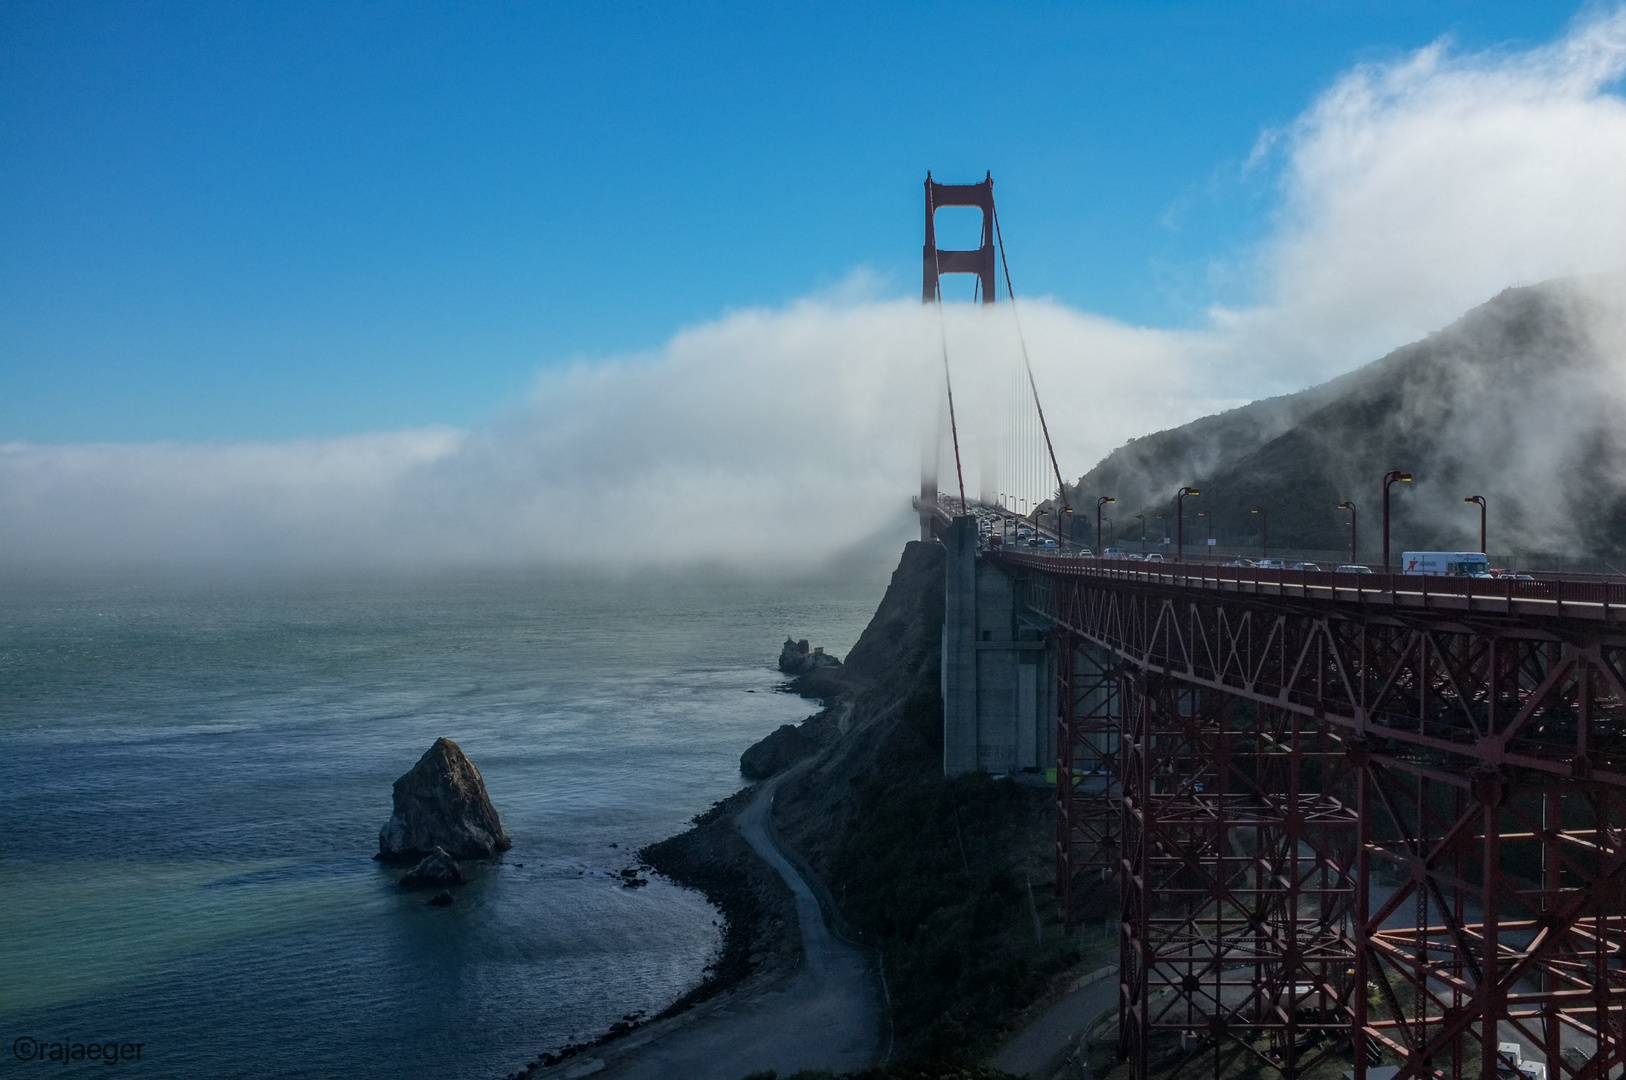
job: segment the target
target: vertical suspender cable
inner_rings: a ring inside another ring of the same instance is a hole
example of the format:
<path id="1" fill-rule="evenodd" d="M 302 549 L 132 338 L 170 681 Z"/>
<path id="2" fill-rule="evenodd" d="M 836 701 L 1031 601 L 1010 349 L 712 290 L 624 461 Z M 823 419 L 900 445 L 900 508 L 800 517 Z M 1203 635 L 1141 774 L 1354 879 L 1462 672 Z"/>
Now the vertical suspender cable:
<path id="1" fill-rule="evenodd" d="M 1017 310 L 997 215 L 997 207 L 992 212 L 999 246 L 1000 257 L 1022 353 L 1025 368 L 1052 470 L 1058 486 L 1058 497 L 1065 511 L 1071 509 L 1066 493 L 1065 484 L 1061 476 L 1038 394 Z M 1058 536 L 1061 518 L 1058 514 Z"/>
<path id="2" fill-rule="evenodd" d="M 936 296 L 936 305 L 939 321 L 941 346 L 945 377 L 945 384 L 951 424 L 951 433 L 953 444 L 962 516 L 968 515 L 968 504 L 966 499 L 951 381 L 941 289 L 941 273 L 936 244 L 932 243 L 935 275 L 934 289 Z M 928 186 L 929 211 L 935 215 L 934 198 Z"/>

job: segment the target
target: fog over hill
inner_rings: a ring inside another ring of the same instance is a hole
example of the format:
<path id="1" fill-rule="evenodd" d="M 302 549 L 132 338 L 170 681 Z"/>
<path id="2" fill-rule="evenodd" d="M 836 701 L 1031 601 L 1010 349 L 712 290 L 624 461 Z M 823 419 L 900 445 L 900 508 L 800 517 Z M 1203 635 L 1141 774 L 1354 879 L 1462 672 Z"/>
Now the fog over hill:
<path id="1" fill-rule="evenodd" d="M 1626 276 L 1608 275 L 1509 288 L 1447 327 L 1339 378 L 1292 395 L 1268 399 L 1129 441 L 1081 477 L 1071 496 L 1080 517 L 1092 517 L 1097 497 L 1110 494 L 1119 537 L 1139 537 L 1136 515 L 1146 515 L 1147 536 L 1156 538 L 1164 516 L 1172 535 L 1175 493 L 1185 484 L 1202 491 L 1185 502 L 1187 547 L 1207 530 L 1196 511 L 1207 510 L 1221 544 L 1257 544 L 1260 518 L 1249 510 L 1266 507 L 1272 548 L 1335 549 L 1348 546 L 1347 513 L 1336 504 L 1353 499 L 1359 510 L 1362 560 L 1380 559 L 1381 477 L 1391 468 L 1411 472 L 1414 482 L 1392 488 L 1392 548 L 1477 548 L 1478 514 L 1463 497 L 1483 494 L 1489 501 L 1489 547 L 1493 553 L 1556 552 L 1626 559 Z"/>

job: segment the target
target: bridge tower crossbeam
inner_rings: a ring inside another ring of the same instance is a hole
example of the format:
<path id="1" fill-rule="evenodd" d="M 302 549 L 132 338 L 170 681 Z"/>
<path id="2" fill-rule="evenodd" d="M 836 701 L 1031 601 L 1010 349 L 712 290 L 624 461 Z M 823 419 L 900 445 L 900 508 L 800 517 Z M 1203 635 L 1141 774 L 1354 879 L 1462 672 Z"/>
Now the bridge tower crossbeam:
<path id="1" fill-rule="evenodd" d="M 991 172 L 979 183 L 962 185 L 937 183 L 928 172 L 925 184 L 925 241 L 923 249 L 923 301 L 930 304 L 940 298 L 941 275 L 956 273 L 970 273 L 978 276 L 982 303 L 992 304 L 996 297 L 994 202 Z M 935 212 L 942 207 L 973 207 L 982 210 L 981 243 L 976 249 L 946 250 L 937 247 Z"/>

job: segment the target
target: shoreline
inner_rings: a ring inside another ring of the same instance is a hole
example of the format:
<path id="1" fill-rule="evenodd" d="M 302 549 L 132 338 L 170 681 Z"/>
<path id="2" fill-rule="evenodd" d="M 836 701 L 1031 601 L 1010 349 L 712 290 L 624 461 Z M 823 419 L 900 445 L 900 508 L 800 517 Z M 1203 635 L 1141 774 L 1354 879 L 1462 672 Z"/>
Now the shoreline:
<path id="1" fill-rule="evenodd" d="M 590 1051 L 607 1048 L 739 990 L 759 990 L 794 972 L 803 957 L 794 900 L 788 887 L 762 858 L 753 851 L 736 825 L 738 816 L 758 793 L 763 783 L 753 781 L 693 818 L 688 828 L 636 851 L 640 864 L 677 885 L 700 892 L 720 913 L 722 944 L 714 958 L 702 968 L 702 980 L 651 1017 L 617 1021 L 596 1038 L 546 1051 L 504 1079 L 550 1077 Z"/>

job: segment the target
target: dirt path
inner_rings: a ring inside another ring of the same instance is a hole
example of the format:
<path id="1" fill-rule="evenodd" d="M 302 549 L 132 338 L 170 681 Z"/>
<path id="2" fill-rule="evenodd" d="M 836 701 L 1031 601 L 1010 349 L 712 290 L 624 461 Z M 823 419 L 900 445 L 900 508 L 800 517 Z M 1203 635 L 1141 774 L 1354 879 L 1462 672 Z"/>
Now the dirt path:
<path id="1" fill-rule="evenodd" d="M 833 936 L 826 927 L 814 892 L 774 844 L 768 828 L 768 816 L 781 776 L 767 782 L 738 818 L 738 826 L 754 850 L 778 872 L 794 894 L 804 955 L 803 962 L 793 974 L 757 993 L 722 1001 L 705 1015 L 614 1060 L 592 1059 L 576 1062 L 566 1075 L 595 1075 L 620 1080 L 736 1080 L 752 1072 L 772 1069 L 783 1075 L 810 1068 L 841 1072 L 864 1068 L 876 1060 L 880 1044 L 878 993 L 864 953 Z"/>

